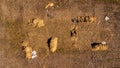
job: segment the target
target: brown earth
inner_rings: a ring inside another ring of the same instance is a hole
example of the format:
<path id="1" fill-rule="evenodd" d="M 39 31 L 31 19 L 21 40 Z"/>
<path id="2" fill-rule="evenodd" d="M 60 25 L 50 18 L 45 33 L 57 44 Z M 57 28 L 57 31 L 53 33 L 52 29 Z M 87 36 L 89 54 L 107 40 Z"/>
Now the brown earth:
<path id="1" fill-rule="evenodd" d="M 28 0 L 0 0 L 0 68 L 120 68 L 120 44 L 119 46 L 120 38 L 120 1 L 118 0 Z M 71 39 L 70 33 L 71 27 L 74 23 L 70 20 L 77 17 L 78 16 L 96 16 L 96 21 L 94 22 L 81 22 L 77 24 L 78 28 L 77 30 L 78 38 L 77 42 L 73 45 Z M 22 41 L 24 40 L 26 39 L 31 43 L 29 43 L 32 48 L 37 51 L 37 53 L 38 57 L 34 59 L 30 60 L 27 60 L 24 53 L 22 49 Z M 91 51 L 92 47 L 91 48 L 91 43 L 96 42 L 100 42 L 102 41 L 106 41 L 109 47 L 109 50 L 105 51 Z M 49 50 L 47 40 L 53 36 L 54 36 L 58 37 L 58 47 L 56 52 L 52 54 Z M 34 18 L 40 18 L 44 20 L 44 22 L 45 26 L 40 28 L 35 28 L 31 25 L 28 24 L 29 19 L 33 19 Z M 55 3 L 55 7 L 50 7 L 47 9 L 45 9 L 46 4 L 51 3 L 51 2 Z M 110 19 L 110 20 L 106 22 L 104 18 L 105 18 L 106 14 Z"/>

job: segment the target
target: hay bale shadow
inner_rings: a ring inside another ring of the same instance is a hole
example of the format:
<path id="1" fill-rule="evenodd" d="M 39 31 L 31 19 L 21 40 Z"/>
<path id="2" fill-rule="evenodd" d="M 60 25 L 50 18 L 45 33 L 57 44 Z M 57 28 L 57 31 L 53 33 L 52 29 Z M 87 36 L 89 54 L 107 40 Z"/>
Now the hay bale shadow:
<path id="1" fill-rule="evenodd" d="M 94 48 L 102 43 L 92 42 L 94 43 L 91 43 L 92 48 Z"/>
<path id="2" fill-rule="evenodd" d="M 47 40 L 48 47 L 50 50 L 50 44 L 52 37 L 51 37 Z"/>

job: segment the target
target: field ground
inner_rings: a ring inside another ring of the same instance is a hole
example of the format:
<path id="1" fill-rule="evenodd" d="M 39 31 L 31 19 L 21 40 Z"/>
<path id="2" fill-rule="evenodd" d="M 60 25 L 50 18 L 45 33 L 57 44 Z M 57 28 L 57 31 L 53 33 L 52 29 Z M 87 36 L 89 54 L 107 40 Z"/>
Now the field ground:
<path id="1" fill-rule="evenodd" d="M 120 29 L 120 1 L 118 0 L 28 0 L 0 0 L 0 68 L 120 68 Z M 77 32 L 78 36 L 78 40 L 76 41 L 75 45 L 72 45 L 72 43 L 70 33 L 71 27 L 74 23 L 70 20 L 77 17 L 78 16 L 95 16 L 97 21 L 93 22 L 81 22 L 77 24 L 78 28 Z M 37 51 L 37 53 L 38 57 L 34 59 L 30 60 L 27 60 L 21 46 L 23 40 L 24 40 L 26 39 L 30 42 L 30 46 L 35 50 Z M 91 43 L 96 42 L 100 42 L 102 41 L 106 41 L 109 48 L 108 50 L 104 51 L 92 51 Z M 58 47 L 56 52 L 52 54 L 49 50 L 47 40 L 53 36 L 59 37 L 58 38 Z M 40 18 L 44 20 L 44 22 L 45 26 L 40 28 L 35 28 L 31 25 L 28 24 L 29 19 L 33 19 L 34 18 Z M 47 9 L 45 9 L 46 4 L 53 2 L 55 5 L 54 7 L 50 7 Z M 105 21 L 105 16 L 107 16 L 111 19 L 109 21 Z"/>

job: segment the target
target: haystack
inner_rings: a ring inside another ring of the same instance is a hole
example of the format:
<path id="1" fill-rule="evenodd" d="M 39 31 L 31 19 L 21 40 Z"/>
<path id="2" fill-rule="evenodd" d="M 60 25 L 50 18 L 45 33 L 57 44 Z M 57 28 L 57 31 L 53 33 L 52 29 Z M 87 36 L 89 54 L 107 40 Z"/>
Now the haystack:
<path id="1" fill-rule="evenodd" d="M 96 17 L 95 16 L 91 16 L 90 18 L 90 22 L 95 22 L 96 21 Z"/>
<path id="2" fill-rule="evenodd" d="M 50 46 L 50 50 L 51 52 L 55 52 L 57 48 L 58 38 L 57 37 L 53 37 L 52 39 L 51 37 Z"/>
<path id="3" fill-rule="evenodd" d="M 22 44 L 23 47 L 27 47 L 29 42 L 25 40 L 24 40 Z"/>
<path id="4" fill-rule="evenodd" d="M 27 59 L 31 59 L 32 57 L 32 48 L 29 46 L 28 45 L 25 49 L 26 57 Z"/>
<path id="5" fill-rule="evenodd" d="M 92 47 L 92 51 L 103 51 L 108 50 L 108 46 L 107 45 L 99 44 L 101 45 L 96 45 L 93 49 Z"/>
<path id="6" fill-rule="evenodd" d="M 71 39 L 71 41 L 77 42 L 78 38 L 77 36 L 72 36 Z"/>
<path id="7" fill-rule="evenodd" d="M 37 18 L 33 20 L 33 26 L 36 27 L 40 28 L 40 27 L 44 26 L 44 21 L 41 19 Z"/>
<path id="8" fill-rule="evenodd" d="M 47 9 L 49 7 L 53 7 L 54 5 L 54 3 L 50 3 L 46 5 L 45 9 Z"/>

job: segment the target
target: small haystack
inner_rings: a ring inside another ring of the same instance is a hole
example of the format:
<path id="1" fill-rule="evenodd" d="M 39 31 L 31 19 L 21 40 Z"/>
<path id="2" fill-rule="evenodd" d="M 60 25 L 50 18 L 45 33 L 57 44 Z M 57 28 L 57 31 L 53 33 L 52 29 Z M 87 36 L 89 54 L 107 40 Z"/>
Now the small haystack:
<path id="1" fill-rule="evenodd" d="M 30 19 L 29 21 L 29 25 L 30 23 L 33 27 L 38 28 L 42 27 L 46 24 L 44 24 L 44 20 L 39 18 L 34 18 L 36 19 Z"/>
<path id="2" fill-rule="evenodd" d="M 103 42 L 99 43 L 94 43 L 90 44 L 92 45 L 92 51 L 103 51 L 108 50 L 108 44 L 107 46 L 106 42 Z"/>
<path id="3" fill-rule="evenodd" d="M 57 50 L 58 38 L 56 37 L 52 37 L 50 41 L 50 50 L 51 52 L 55 52 Z"/>
<path id="4" fill-rule="evenodd" d="M 28 45 L 25 49 L 26 58 L 29 59 L 33 58 L 32 57 L 32 48 L 29 46 Z"/>
<path id="5" fill-rule="evenodd" d="M 45 8 L 46 9 L 49 7 L 53 7 L 54 5 L 54 3 L 50 3 L 46 5 Z"/>

